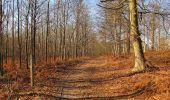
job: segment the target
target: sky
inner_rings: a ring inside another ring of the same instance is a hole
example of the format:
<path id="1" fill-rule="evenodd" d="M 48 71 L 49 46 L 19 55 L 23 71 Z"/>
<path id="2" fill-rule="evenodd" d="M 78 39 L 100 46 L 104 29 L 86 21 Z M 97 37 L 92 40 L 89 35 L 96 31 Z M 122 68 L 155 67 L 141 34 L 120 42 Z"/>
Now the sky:
<path id="1" fill-rule="evenodd" d="M 86 6 L 90 6 L 89 7 L 90 12 L 92 15 L 96 13 L 97 4 L 97 0 L 85 0 L 85 3 L 88 5 Z"/>
<path id="2" fill-rule="evenodd" d="M 84 0 L 84 1 L 88 7 L 89 8 L 89 12 L 91 19 L 92 23 L 93 23 L 93 30 L 96 31 L 95 29 L 96 29 L 94 26 L 96 25 L 94 25 L 96 22 L 96 17 L 98 12 L 97 9 L 97 5 L 98 1 L 97 3 L 98 0 Z"/>

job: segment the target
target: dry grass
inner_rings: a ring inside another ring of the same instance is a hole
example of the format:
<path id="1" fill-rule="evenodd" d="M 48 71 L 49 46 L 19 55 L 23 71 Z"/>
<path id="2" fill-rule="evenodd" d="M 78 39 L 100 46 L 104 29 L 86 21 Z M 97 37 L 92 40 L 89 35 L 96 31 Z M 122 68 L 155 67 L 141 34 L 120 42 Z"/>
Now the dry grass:
<path id="1" fill-rule="evenodd" d="M 17 97 L 21 100 L 39 100 L 40 98 L 43 100 L 52 100 L 64 98 L 80 98 L 96 100 L 101 99 L 101 100 L 114 99 L 145 100 L 169 100 L 170 98 L 170 55 L 170 51 L 165 51 L 163 52 L 148 52 L 145 54 L 147 59 L 155 66 L 160 68 L 160 71 L 153 72 L 149 72 L 134 74 L 129 74 L 128 71 L 132 68 L 133 64 L 133 55 L 127 55 L 119 57 L 108 57 L 89 58 L 85 57 L 80 59 L 81 58 L 74 60 L 70 60 L 66 62 L 58 61 L 46 64 L 42 63 L 37 66 L 35 75 L 36 79 L 36 83 L 34 89 L 29 86 L 29 69 L 19 70 L 12 70 L 8 67 L 6 68 L 7 74 L 2 78 L 0 78 L 0 100 L 5 100 L 10 97 L 13 99 Z"/>

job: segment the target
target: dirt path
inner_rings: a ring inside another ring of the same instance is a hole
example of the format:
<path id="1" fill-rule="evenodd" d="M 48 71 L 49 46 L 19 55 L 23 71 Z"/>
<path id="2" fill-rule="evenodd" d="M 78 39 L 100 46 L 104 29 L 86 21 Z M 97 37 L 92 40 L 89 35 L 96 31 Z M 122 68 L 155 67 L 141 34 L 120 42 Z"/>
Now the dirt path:
<path id="1" fill-rule="evenodd" d="M 93 92 L 93 88 L 98 84 L 93 82 L 94 77 L 97 78 L 96 75 L 98 71 L 96 70 L 101 70 L 101 66 L 102 67 L 106 65 L 106 61 L 103 59 L 97 58 L 99 59 L 91 59 L 87 60 L 83 63 L 81 63 L 75 66 L 71 66 L 71 67 L 66 66 L 66 68 L 61 68 L 59 72 L 63 72 L 62 71 L 65 73 L 64 76 L 61 81 L 62 85 L 62 89 L 61 96 L 63 98 L 82 98 L 89 97 L 91 95 L 95 96 L 94 95 L 95 89 Z M 95 94 L 98 95 L 96 92 Z"/>
<path id="2" fill-rule="evenodd" d="M 110 66 L 107 66 L 107 62 L 105 59 L 101 58 L 94 58 L 96 59 L 91 59 L 87 60 L 83 63 L 81 63 L 75 66 L 69 67 L 69 66 L 58 68 L 58 72 L 61 73 L 62 73 L 62 80 L 58 81 L 58 82 L 61 86 L 61 98 L 74 98 L 99 99 L 104 99 L 108 98 L 109 99 L 128 98 L 130 94 L 131 95 L 135 95 L 139 94 L 143 91 L 144 87 L 142 87 L 133 92 L 129 90 L 126 94 L 122 94 L 123 91 L 121 91 L 122 89 L 121 85 L 123 83 L 119 80 L 120 81 L 114 80 L 119 75 L 118 73 L 119 71 L 114 68 Z M 118 85 L 115 84 L 119 83 L 122 83 L 120 84 Z M 121 78 L 121 75 L 120 77 L 117 78 Z"/>
<path id="3" fill-rule="evenodd" d="M 50 66 L 43 66 L 36 69 L 37 73 L 36 84 L 35 88 L 31 89 L 30 89 L 29 85 L 24 89 L 22 86 L 18 94 L 14 95 L 14 97 L 18 96 L 23 98 L 28 96 L 32 99 L 33 96 L 36 96 L 44 98 L 46 98 L 41 100 L 54 100 L 73 99 L 77 99 L 100 100 L 114 100 L 123 99 L 128 100 L 126 99 L 132 98 L 136 100 L 143 100 L 145 99 L 153 96 L 152 100 L 157 90 L 155 89 L 160 89 L 161 93 L 164 91 L 169 91 L 168 89 L 169 84 L 167 80 L 169 80 L 170 79 L 169 74 L 163 74 L 149 73 L 130 74 L 126 72 L 131 68 L 129 66 L 128 68 L 130 62 L 126 63 L 126 59 L 124 60 L 120 60 L 112 62 L 115 64 L 110 64 L 110 61 L 108 61 L 103 57 L 99 57 L 101 58 L 92 58 L 88 59 L 78 62 L 72 62 L 54 66 L 48 65 Z M 160 85 L 160 83 L 165 83 L 167 84 Z M 22 99 L 20 100 L 24 100 L 26 99 Z M 36 100 L 38 99 L 34 99 L 32 100 Z M 163 80 L 162 78 L 163 75 Z M 25 91 L 28 90 L 27 92 Z"/>
<path id="4" fill-rule="evenodd" d="M 74 60 L 64 62 L 66 63 L 58 62 L 55 64 L 41 64 L 35 68 L 35 87 L 30 87 L 29 69 L 18 70 L 17 76 L 14 70 L 9 70 L 9 74 L 0 79 L 0 100 L 6 100 L 11 97 L 11 100 L 15 100 L 17 98 L 21 100 L 47 100 L 76 99 L 80 99 L 87 100 L 85 99 L 96 100 L 112 100 L 123 99 L 127 100 L 131 99 L 138 100 L 170 100 L 169 96 L 170 90 L 170 52 L 166 52 L 162 53 L 156 52 L 152 54 L 145 54 L 148 61 L 150 61 L 154 66 L 159 67 L 160 70 L 155 72 L 147 72 L 143 73 L 133 74 L 128 73 L 132 66 L 134 62 L 133 60 L 133 56 L 128 56 L 130 55 L 119 57 L 104 57 L 84 59 Z M 16 82 L 16 76 L 18 80 Z"/>

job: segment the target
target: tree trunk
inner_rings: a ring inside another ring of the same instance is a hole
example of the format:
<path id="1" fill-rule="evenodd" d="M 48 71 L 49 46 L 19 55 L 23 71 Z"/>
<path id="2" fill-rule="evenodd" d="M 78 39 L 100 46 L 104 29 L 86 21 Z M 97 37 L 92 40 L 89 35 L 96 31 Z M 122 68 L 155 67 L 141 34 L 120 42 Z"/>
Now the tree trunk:
<path id="1" fill-rule="evenodd" d="M 2 7 L 2 0 L 0 0 L 0 76 L 3 76 L 3 33 L 2 26 L 3 22 L 2 18 L 3 14 Z"/>
<path id="2" fill-rule="evenodd" d="M 30 4 L 29 2 L 28 6 L 29 4 L 26 17 L 26 64 L 27 70 L 29 67 L 29 52 L 28 48 L 29 36 L 29 20 L 30 8 Z"/>
<path id="3" fill-rule="evenodd" d="M 22 57 L 21 59 L 22 54 L 21 56 L 22 52 L 21 42 L 20 35 L 20 13 L 19 0 L 17 0 L 17 4 L 18 16 L 18 39 L 19 53 L 19 66 L 21 69 L 21 65 L 22 63 L 21 61 Z"/>
<path id="4" fill-rule="evenodd" d="M 8 61 L 8 57 L 9 43 L 9 9 L 8 0 L 7 3 L 7 18 L 6 25 L 7 23 L 6 36 L 6 50 L 5 54 L 6 60 L 5 62 L 7 65 Z"/>
<path id="5" fill-rule="evenodd" d="M 47 9 L 47 18 L 46 22 L 47 24 L 46 29 L 47 27 L 46 31 L 47 29 L 46 34 L 46 62 L 48 62 L 48 45 L 49 39 L 48 41 L 49 35 L 49 6 L 50 0 L 48 0 Z"/>
<path id="6" fill-rule="evenodd" d="M 30 67 L 29 65 L 30 71 L 30 84 L 32 88 L 34 85 L 34 67 L 32 61 L 33 63 L 32 59 L 32 55 L 30 55 Z"/>
<path id="7" fill-rule="evenodd" d="M 35 48 L 36 46 L 36 33 L 37 29 L 36 24 L 37 18 L 36 20 L 37 16 L 37 0 L 34 0 L 34 2 L 31 2 L 31 9 L 32 7 L 31 12 L 31 53 L 30 62 L 30 66 L 33 68 L 29 68 L 32 70 L 30 70 L 31 84 L 32 88 L 34 85 L 34 68 L 36 64 Z"/>
<path id="8" fill-rule="evenodd" d="M 15 9 L 15 3 L 14 5 L 15 1 L 13 0 L 13 6 L 12 19 L 12 65 L 14 68 L 15 64 L 15 45 L 14 47 L 15 43 L 15 32 L 14 34 L 15 30 L 15 21 L 14 23 L 15 19 L 14 21 L 15 13 L 14 14 Z"/>
<path id="9" fill-rule="evenodd" d="M 151 41 L 151 50 L 154 50 L 155 46 L 154 47 L 155 43 L 155 38 L 154 40 L 155 36 L 155 14 L 152 14 L 151 17 L 151 31 L 150 35 Z"/>
<path id="10" fill-rule="evenodd" d="M 59 12 L 60 0 L 56 2 L 56 8 L 54 14 L 54 16 L 56 19 L 55 34 L 55 39 L 54 48 L 55 46 L 54 51 L 55 49 L 54 54 L 54 59 L 56 62 L 58 50 L 58 45 L 57 47 L 58 43 L 58 32 L 59 18 Z M 56 12 L 56 10 L 57 10 L 57 11 Z"/>
<path id="11" fill-rule="evenodd" d="M 134 49 L 135 57 L 135 65 L 133 69 L 132 68 L 132 72 L 136 72 L 143 71 L 145 68 L 145 61 L 143 52 L 141 40 L 140 35 L 138 28 L 138 24 L 137 13 L 136 0 L 128 0 L 129 5 L 130 21 L 130 31 L 132 39 Z"/>
<path id="12" fill-rule="evenodd" d="M 159 22 L 158 31 L 158 51 L 160 51 L 160 44 L 161 32 L 161 25 L 160 24 L 161 20 L 159 18 Z"/>

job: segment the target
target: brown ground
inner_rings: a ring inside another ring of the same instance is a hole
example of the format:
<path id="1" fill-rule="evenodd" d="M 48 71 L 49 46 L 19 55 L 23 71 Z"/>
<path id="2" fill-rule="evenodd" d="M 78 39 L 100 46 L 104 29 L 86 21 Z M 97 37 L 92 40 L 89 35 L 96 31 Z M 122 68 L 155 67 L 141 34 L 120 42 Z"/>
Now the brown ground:
<path id="1" fill-rule="evenodd" d="M 9 74 L 4 77 L 0 79 L 0 100 L 12 99 L 18 98 L 21 100 L 44 100 L 73 99 L 77 98 L 79 99 L 102 100 L 115 100 L 120 99 L 127 100 L 170 100 L 170 51 L 165 51 L 163 52 L 148 52 L 145 54 L 148 61 L 150 61 L 154 66 L 159 67 L 160 71 L 149 72 L 134 74 L 129 74 L 128 72 L 133 65 L 133 56 L 129 55 L 118 57 L 108 57 L 88 58 L 71 61 L 64 63 L 60 63 L 53 65 L 40 66 L 36 67 L 36 83 L 34 88 L 29 87 L 29 70 L 19 71 L 16 74 L 15 71 L 9 71 L 9 68 L 5 70 Z"/>

